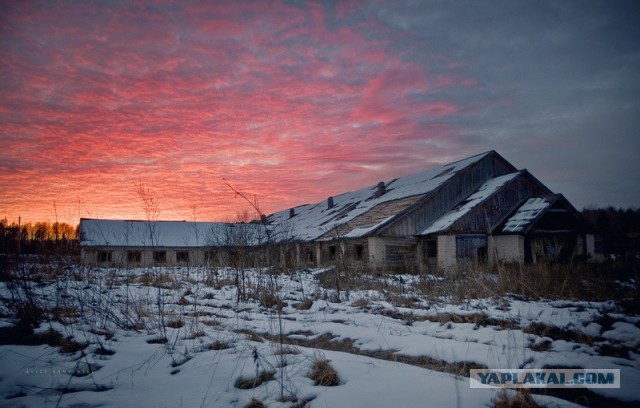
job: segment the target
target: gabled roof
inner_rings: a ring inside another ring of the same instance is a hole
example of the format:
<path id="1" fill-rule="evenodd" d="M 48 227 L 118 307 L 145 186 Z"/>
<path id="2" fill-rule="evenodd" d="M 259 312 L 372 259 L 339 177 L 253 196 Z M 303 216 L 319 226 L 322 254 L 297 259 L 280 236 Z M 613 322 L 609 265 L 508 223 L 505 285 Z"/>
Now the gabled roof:
<path id="1" fill-rule="evenodd" d="M 313 241 L 342 226 L 339 236 L 352 238 L 364 236 L 391 221 L 394 217 L 426 195 L 434 191 L 458 173 L 492 154 L 499 156 L 493 150 L 458 161 L 415 174 L 384 182 L 384 194 L 379 194 L 377 185 L 332 197 L 333 207 L 329 208 L 326 200 L 319 203 L 299 206 L 294 208 L 295 215 L 291 218 L 289 210 L 274 213 L 267 218 L 276 240 Z M 353 220 L 361 216 L 369 221 L 361 225 L 349 225 Z"/>
<path id="2" fill-rule="evenodd" d="M 502 224 L 497 227 L 493 232 L 497 234 L 526 234 L 532 232 L 555 232 L 553 233 L 581 230 L 587 230 L 586 225 L 579 213 L 562 194 L 550 194 L 548 195 L 533 197 L 526 200 L 513 211 Z"/>
<path id="3" fill-rule="evenodd" d="M 259 224 L 234 224 L 214 222 L 157 221 L 133 221 L 90 219 L 80 219 L 80 246 L 140 247 L 173 247 L 192 248 L 212 246 L 257 245 L 264 242 L 266 236 L 264 226 Z"/>
<path id="4" fill-rule="evenodd" d="M 424 236 L 442 232 L 447 230 L 464 216 L 482 204 L 505 185 L 520 175 L 525 171 L 519 171 L 494 178 L 486 182 L 474 193 L 456 207 L 445 214 L 434 222 L 416 235 L 420 236 Z"/>

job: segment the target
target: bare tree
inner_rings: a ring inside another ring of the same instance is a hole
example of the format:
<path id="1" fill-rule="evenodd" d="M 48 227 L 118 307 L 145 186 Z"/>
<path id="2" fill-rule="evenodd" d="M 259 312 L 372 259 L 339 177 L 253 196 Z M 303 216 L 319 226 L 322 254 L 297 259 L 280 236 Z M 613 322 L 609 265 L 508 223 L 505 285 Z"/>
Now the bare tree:
<path id="1" fill-rule="evenodd" d="M 151 244 L 151 250 L 153 254 L 157 242 L 156 228 L 160 213 L 159 204 L 158 200 L 140 179 L 137 189 L 137 193 L 142 202 L 143 209 L 146 216 L 146 224 Z M 160 271 L 156 268 L 154 268 L 155 285 L 157 289 L 157 298 L 156 302 L 158 313 L 158 327 L 162 336 L 166 337 L 165 312 L 164 298 L 162 288 Z"/>

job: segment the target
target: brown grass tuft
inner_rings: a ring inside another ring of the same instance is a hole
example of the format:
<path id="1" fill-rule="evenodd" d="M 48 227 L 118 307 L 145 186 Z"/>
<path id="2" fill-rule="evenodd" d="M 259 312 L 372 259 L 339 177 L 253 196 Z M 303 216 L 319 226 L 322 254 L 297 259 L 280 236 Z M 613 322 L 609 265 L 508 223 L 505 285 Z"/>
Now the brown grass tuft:
<path id="1" fill-rule="evenodd" d="M 337 371 L 329 364 L 329 360 L 315 360 L 313 368 L 310 377 L 314 381 L 316 385 L 327 386 L 335 386 L 340 384 L 340 380 Z"/>
<path id="2" fill-rule="evenodd" d="M 240 389 L 250 389 L 255 388 L 261 385 L 262 383 L 274 380 L 274 372 L 265 371 L 261 371 L 257 377 L 238 377 L 234 383 L 234 387 Z"/>
<path id="3" fill-rule="evenodd" d="M 263 408 L 266 406 L 260 401 L 255 399 L 255 398 L 251 398 L 253 399 L 244 407 L 247 408 Z"/>
<path id="4" fill-rule="evenodd" d="M 532 397 L 530 393 L 525 390 L 519 390 L 519 392 L 509 394 L 505 391 L 501 390 L 496 396 L 493 400 L 494 406 L 496 408 L 539 408 L 539 406 Z"/>

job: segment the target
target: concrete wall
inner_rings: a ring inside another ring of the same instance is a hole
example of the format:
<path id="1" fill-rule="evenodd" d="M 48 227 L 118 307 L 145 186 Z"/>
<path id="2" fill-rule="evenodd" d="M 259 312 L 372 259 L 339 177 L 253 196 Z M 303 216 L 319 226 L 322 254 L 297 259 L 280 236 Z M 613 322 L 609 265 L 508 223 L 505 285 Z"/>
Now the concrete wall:
<path id="1" fill-rule="evenodd" d="M 596 242 L 595 235 L 591 234 L 587 234 L 585 237 L 586 253 L 589 257 L 589 262 L 605 262 L 604 254 L 600 252 L 600 253 L 596 252 Z"/>
<path id="2" fill-rule="evenodd" d="M 457 265 L 456 252 L 456 235 L 441 235 L 437 237 L 437 252 L 438 250 L 437 263 L 439 268 L 444 270 L 453 268 Z"/>
<path id="3" fill-rule="evenodd" d="M 379 237 L 368 237 L 368 244 L 369 262 L 372 266 L 377 267 L 383 267 L 385 259 L 385 244 L 383 239 Z"/>
<path id="4" fill-rule="evenodd" d="M 488 250 L 489 264 L 492 265 L 500 261 L 503 262 L 513 262 L 524 263 L 524 237 L 517 235 L 501 235 L 497 236 L 490 236 L 488 242 Z"/>
<path id="5" fill-rule="evenodd" d="M 101 248 L 86 248 L 81 248 L 81 261 L 84 265 L 106 267 L 136 267 L 169 266 L 204 265 L 206 262 L 207 249 L 203 248 L 156 248 L 154 249 L 141 247 L 123 248 L 115 248 L 111 247 Z M 164 261 L 155 261 L 154 252 L 165 252 L 165 257 Z M 130 259 L 129 253 L 137 252 L 141 255 L 139 261 Z M 178 260 L 178 253 L 187 253 L 188 261 Z"/>

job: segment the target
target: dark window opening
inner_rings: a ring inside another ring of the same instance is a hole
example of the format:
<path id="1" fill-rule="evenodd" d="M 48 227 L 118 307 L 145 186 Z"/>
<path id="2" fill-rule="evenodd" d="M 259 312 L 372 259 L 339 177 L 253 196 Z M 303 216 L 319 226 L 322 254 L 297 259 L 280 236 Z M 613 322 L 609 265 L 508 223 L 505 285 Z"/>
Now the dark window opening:
<path id="1" fill-rule="evenodd" d="M 456 237 L 456 254 L 458 258 L 464 258 L 475 259 L 480 262 L 486 262 L 487 258 L 487 237 L 483 235 L 476 236 L 460 236 Z"/>
<path id="2" fill-rule="evenodd" d="M 427 258 L 436 258 L 437 256 L 437 241 L 434 239 L 430 239 L 432 240 L 427 240 L 425 246 L 425 253 Z"/>
<path id="3" fill-rule="evenodd" d="M 330 260 L 335 260 L 336 256 L 336 246 L 329 246 L 329 256 Z"/>
<path id="4" fill-rule="evenodd" d="M 98 262 L 100 263 L 104 263 L 111 262 L 112 260 L 112 252 L 110 251 L 100 251 L 98 254 Z"/>
<path id="5" fill-rule="evenodd" d="M 180 251 L 176 252 L 176 261 L 178 262 L 185 263 L 189 262 L 189 252 L 187 251 Z"/>
<path id="6" fill-rule="evenodd" d="M 207 250 L 209 251 L 205 251 L 204 255 L 205 261 L 210 262 L 214 260 L 216 256 L 216 251 L 214 250 Z"/>
<path id="7" fill-rule="evenodd" d="M 315 259 L 314 250 L 309 249 L 306 253 L 307 254 L 306 258 L 308 262 L 314 262 Z"/>
<path id="8" fill-rule="evenodd" d="M 154 254 L 154 261 L 157 263 L 166 263 L 166 251 L 155 251 Z"/>
<path id="9" fill-rule="evenodd" d="M 364 256 L 364 245 L 360 244 L 356 244 L 354 247 L 355 256 L 356 260 L 363 260 Z"/>
<path id="10" fill-rule="evenodd" d="M 127 254 L 127 261 L 131 263 L 140 263 L 142 258 L 142 255 L 140 251 L 128 251 Z"/>

